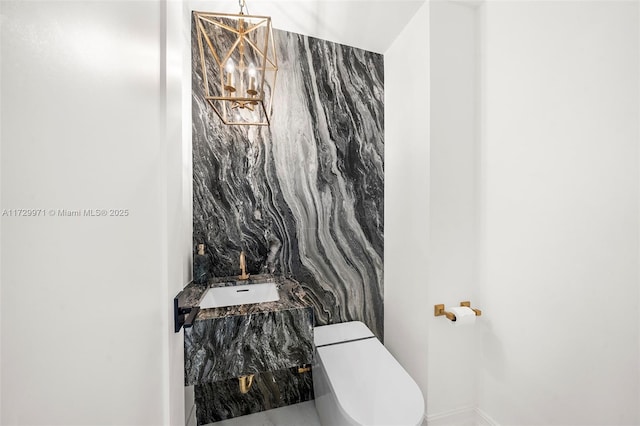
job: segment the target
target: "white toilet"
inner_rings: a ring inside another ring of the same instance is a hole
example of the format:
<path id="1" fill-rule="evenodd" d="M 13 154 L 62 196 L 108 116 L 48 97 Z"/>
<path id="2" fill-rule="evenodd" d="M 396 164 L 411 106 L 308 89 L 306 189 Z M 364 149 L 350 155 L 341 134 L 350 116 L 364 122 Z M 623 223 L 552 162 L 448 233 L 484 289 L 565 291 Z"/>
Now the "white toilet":
<path id="1" fill-rule="evenodd" d="M 424 401 L 420 390 L 415 382 L 367 327 L 364 323 L 357 321 L 314 327 L 314 338 L 316 350 L 313 368 L 313 382 L 316 408 L 323 426 L 363 425 L 396 426 L 414 426 L 422 424 L 424 413 Z"/>

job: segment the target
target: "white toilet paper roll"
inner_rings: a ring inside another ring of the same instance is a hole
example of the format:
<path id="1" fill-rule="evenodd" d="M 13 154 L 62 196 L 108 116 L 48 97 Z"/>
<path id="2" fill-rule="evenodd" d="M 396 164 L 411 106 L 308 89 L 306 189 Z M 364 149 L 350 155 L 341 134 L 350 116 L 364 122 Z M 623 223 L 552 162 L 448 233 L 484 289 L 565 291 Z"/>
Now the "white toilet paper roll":
<path id="1" fill-rule="evenodd" d="M 457 307 L 451 307 L 447 310 L 452 313 L 456 316 L 456 321 L 452 323 L 457 326 L 466 325 L 470 325 L 474 324 L 476 320 L 476 316 L 474 311 L 468 307 L 464 306 Z"/>

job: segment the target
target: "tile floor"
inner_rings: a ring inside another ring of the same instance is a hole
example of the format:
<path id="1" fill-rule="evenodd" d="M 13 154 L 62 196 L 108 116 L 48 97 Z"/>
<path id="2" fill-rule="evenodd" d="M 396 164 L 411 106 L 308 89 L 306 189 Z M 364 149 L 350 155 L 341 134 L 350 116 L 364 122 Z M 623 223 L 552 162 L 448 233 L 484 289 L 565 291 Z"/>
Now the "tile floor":
<path id="1" fill-rule="evenodd" d="M 308 401 L 302 403 L 252 414 L 209 424 L 208 426 L 321 426 L 315 407 L 314 401 Z"/>

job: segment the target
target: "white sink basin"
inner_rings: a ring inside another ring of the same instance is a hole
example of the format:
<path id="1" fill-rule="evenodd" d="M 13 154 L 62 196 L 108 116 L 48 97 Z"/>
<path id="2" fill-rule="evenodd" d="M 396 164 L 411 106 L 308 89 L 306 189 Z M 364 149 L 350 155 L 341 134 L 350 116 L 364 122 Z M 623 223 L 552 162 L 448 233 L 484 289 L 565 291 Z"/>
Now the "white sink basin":
<path id="1" fill-rule="evenodd" d="M 232 306 L 245 304 L 269 302 L 279 300 L 279 296 L 276 284 L 272 282 L 267 283 L 253 284 L 209 288 L 206 292 L 201 300 L 199 305 L 201 309 Z"/>

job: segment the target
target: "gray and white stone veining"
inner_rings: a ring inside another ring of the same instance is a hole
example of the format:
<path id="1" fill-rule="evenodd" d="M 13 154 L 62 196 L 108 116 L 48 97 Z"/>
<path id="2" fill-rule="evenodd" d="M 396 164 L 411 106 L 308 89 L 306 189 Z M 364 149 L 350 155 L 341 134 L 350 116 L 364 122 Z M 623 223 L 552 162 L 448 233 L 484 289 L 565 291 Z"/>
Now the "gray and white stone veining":
<path id="1" fill-rule="evenodd" d="M 194 244 L 204 243 L 212 265 L 212 276 L 227 276 L 238 274 L 238 252 L 245 250 L 249 273 L 271 272 L 292 277 L 304 287 L 313 306 L 318 324 L 358 320 L 365 322 L 379 338 L 383 338 L 383 190 L 384 186 L 383 93 L 383 57 L 378 54 L 288 32 L 273 30 L 278 52 L 279 69 L 271 127 L 248 127 L 224 126 L 203 98 L 200 66 L 193 54 L 193 126 Z"/>
<path id="2" fill-rule="evenodd" d="M 208 284 L 204 285 L 192 283 L 187 286 L 181 294 L 182 306 L 198 306 L 201 299 L 210 287 L 256 284 L 267 282 L 275 282 L 278 290 L 279 300 L 270 302 L 204 309 L 199 312 L 197 320 L 252 314 L 263 312 L 270 312 L 303 308 L 308 308 L 307 294 L 296 281 L 290 278 L 265 274 L 251 275 L 248 280 L 239 280 L 235 277 L 222 277 L 209 280 Z"/>
<path id="3" fill-rule="evenodd" d="M 196 320 L 191 328 L 185 330 L 185 385 L 208 383 L 238 377 L 244 375 L 293 367 L 311 363 L 313 358 L 313 315 L 311 307 L 270 312 L 262 312 L 245 315 L 229 316 L 207 320 Z"/>
<path id="4" fill-rule="evenodd" d="M 255 375 L 253 384 L 248 393 L 244 394 L 240 393 L 237 379 L 233 379 L 195 386 L 196 417 L 198 425 L 206 424 L 266 410 L 303 402 L 313 399 L 312 372 L 298 373 L 297 369 L 284 369 Z"/>

